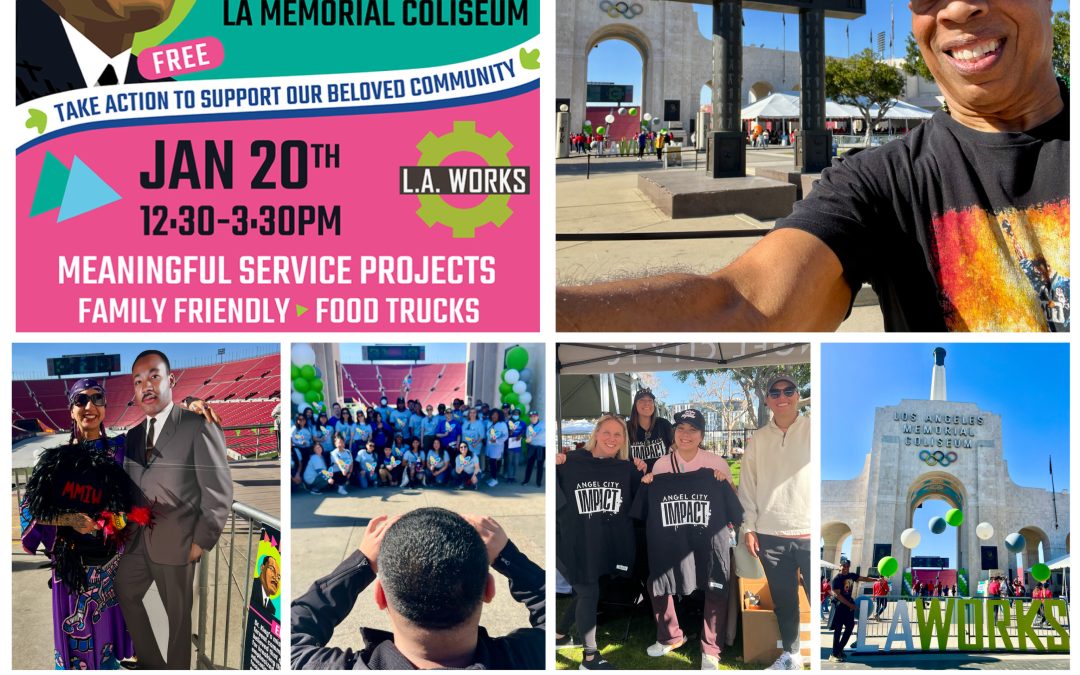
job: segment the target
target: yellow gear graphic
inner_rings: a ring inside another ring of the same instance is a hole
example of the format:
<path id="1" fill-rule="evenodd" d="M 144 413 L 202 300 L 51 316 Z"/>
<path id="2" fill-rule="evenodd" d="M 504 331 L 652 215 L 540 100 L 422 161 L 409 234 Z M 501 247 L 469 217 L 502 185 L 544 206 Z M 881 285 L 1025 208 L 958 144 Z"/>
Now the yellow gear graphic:
<path id="1" fill-rule="evenodd" d="M 489 137 L 477 132 L 475 121 L 454 121 L 452 132 L 439 137 L 430 132 L 416 145 L 422 153 L 417 166 L 439 166 L 448 157 L 459 152 L 468 152 L 478 155 L 490 166 L 511 166 L 508 154 L 513 146 L 500 131 Z M 454 238 L 474 238 L 476 229 L 490 223 L 500 228 L 513 213 L 508 204 L 510 195 L 488 195 L 481 203 L 469 208 L 460 208 L 450 205 L 439 194 L 418 195 L 420 206 L 416 213 L 429 228 L 439 223 L 450 228 Z"/>

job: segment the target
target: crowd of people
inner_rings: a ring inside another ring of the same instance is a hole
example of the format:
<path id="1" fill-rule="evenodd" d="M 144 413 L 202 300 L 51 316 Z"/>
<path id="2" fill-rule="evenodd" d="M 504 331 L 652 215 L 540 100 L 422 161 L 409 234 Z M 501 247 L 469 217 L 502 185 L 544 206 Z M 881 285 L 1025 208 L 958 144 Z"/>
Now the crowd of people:
<path id="1" fill-rule="evenodd" d="M 653 131 L 643 129 L 635 136 L 626 135 L 618 139 L 598 133 L 594 130 L 583 131 L 570 135 L 571 150 L 579 154 L 590 154 L 594 153 L 598 156 L 636 156 L 638 160 L 643 159 L 645 155 L 655 153 L 657 160 L 662 160 L 663 150 L 673 142 L 674 134 L 663 130 Z"/>
<path id="2" fill-rule="evenodd" d="M 469 408 L 462 399 L 455 399 L 449 407 L 441 403 L 436 407 L 400 397 L 393 408 L 383 396 L 378 406 L 352 408 L 334 402 L 328 411 L 315 412 L 310 406 L 295 415 L 292 431 L 292 488 L 318 494 L 331 490 L 347 496 L 349 489 L 451 487 L 461 490 L 497 486 L 500 482 L 529 484 L 535 471 L 535 486 L 542 486 L 546 442 L 544 425 L 538 410 L 530 410 L 527 420 L 508 404 L 499 408 L 480 402 Z"/>
<path id="3" fill-rule="evenodd" d="M 741 462 L 737 489 L 728 461 L 704 448 L 705 416 L 700 410 L 682 410 L 670 422 L 659 415 L 654 395 L 647 388 L 636 393 L 629 421 L 607 413 L 598 420 L 583 448 L 557 454 L 557 568 L 561 578 L 574 593 L 556 625 L 556 646 L 584 648 L 580 669 L 615 669 L 601 651 L 597 638 L 597 611 L 602 596 L 610 591 L 612 579 L 629 577 L 641 583 L 651 603 L 657 641 L 645 650 L 649 657 L 660 658 L 688 645 L 688 632 L 700 635 L 701 669 L 718 670 L 729 632 L 729 603 L 738 585 L 730 553 L 735 547 L 764 571 L 773 599 L 782 650 L 770 669 L 798 670 L 804 666 L 799 637 L 799 586 L 810 596 L 810 504 L 809 417 L 800 414 L 798 387 L 789 375 L 777 375 L 766 384 L 766 402 L 772 418 L 754 433 Z M 702 627 L 683 631 L 676 600 L 702 597 Z"/>

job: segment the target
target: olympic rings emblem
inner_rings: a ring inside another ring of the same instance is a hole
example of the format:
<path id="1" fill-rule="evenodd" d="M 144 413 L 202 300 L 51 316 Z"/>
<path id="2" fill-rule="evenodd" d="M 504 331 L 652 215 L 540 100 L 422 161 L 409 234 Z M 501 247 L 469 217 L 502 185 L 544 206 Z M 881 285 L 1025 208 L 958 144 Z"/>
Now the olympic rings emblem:
<path id="1" fill-rule="evenodd" d="M 638 3 L 631 4 L 621 0 L 614 2 L 610 0 L 601 0 L 599 7 L 603 12 L 607 13 L 609 17 L 616 18 L 620 15 L 627 19 L 632 19 L 639 15 L 643 12 L 643 6 Z"/>
<path id="2" fill-rule="evenodd" d="M 929 466 L 941 465 L 943 467 L 947 467 L 958 460 L 958 454 L 954 451 L 944 452 L 939 450 L 931 452 L 927 450 L 921 450 L 918 455 L 920 459 Z"/>

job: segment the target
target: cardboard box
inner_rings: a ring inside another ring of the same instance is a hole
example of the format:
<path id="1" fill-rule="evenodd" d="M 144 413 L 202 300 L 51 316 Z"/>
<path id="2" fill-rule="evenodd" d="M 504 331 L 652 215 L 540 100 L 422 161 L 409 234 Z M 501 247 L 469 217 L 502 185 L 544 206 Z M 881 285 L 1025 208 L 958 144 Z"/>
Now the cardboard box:
<path id="1" fill-rule="evenodd" d="M 770 664 L 778 658 L 782 650 L 782 646 L 777 619 L 773 611 L 774 604 L 766 579 L 740 579 L 739 584 L 742 628 L 743 634 L 743 657 L 745 662 L 752 663 Z M 808 664 L 810 659 L 811 631 L 809 602 L 804 593 L 799 592 L 800 652 Z M 757 608 L 748 606 L 745 595 L 748 590 L 760 597 L 760 604 Z"/>

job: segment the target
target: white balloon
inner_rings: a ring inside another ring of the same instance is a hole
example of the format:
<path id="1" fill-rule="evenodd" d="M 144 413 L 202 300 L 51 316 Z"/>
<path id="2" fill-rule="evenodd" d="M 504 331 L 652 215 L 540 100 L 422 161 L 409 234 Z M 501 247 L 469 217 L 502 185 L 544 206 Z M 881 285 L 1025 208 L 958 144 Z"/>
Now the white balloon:
<path id="1" fill-rule="evenodd" d="M 609 124 L 613 123 L 615 120 L 615 116 L 609 113 L 609 114 L 605 116 L 605 121 Z"/>
<path id="2" fill-rule="evenodd" d="M 300 405 L 299 404 L 298 411 L 299 413 L 303 413 L 312 406 L 306 403 L 306 402 Z"/>
<path id="3" fill-rule="evenodd" d="M 647 122 L 651 121 L 652 117 L 651 113 L 646 113 L 643 115 L 643 119 Z"/>
<path id="4" fill-rule="evenodd" d="M 532 399 L 532 394 L 527 391 L 519 395 L 519 400 L 523 406 L 527 406 L 531 403 Z"/>
<path id="5" fill-rule="evenodd" d="M 303 392 L 293 392 L 291 399 L 294 404 L 299 405 L 306 403 L 305 396 Z"/>
<path id="6" fill-rule="evenodd" d="M 516 383 L 520 380 L 520 372 L 514 369 L 508 369 L 505 374 L 504 378 L 505 382 L 512 385 Z"/>
<path id="7" fill-rule="evenodd" d="M 913 549 L 917 547 L 921 540 L 921 535 L 917 529 L 913 528 L 908 528 L 901 533 L 900 540 L 903 546 L 909 549 Z"/>
<path id="8" fill-rule="evenodd" d="M 520 379 L 527 383 L 531 382 L 533 374 L 532 370 L 527 367 L 520 370 Z"/>
<path id="9" fill-rule="evenodd" d="M 527 383 L 519 379 L 518 381 L 513 384 L 513 392 L 519 395 L 523 393 L 527 390 Z M 520 379 L 520 373 L 519 376 Z"/>
<path id="10" fill-rule="evenodd" d="M 592 124 L 590 120 L 586 119 L 585 121 L 584 119 L 584 125 L 582 125 L 586 128 L 588 128 L 592 126 Z"/>
<path id="11" fill-rule="evenodd" d="M 619 107 L 617 111 L 619 115 L 625 115 L 626 113 L 626 108 L 624 107 Z"/>
<path id="12" fill-rule="evenodd" d="M 563 112 L 568 112 L 569 108 L 567 104 L 566 105 L 565 103 L 560 105 L 560 111 Z"/>
<path id="13" fill-rule="evenodd" d="M 990 540 L 994 535 L 994 528 L 989 522 L 981 522 L 976 527 L 976 534 L 979 539 L 984 540 Z"/>
<path id="14" fill-rule="evenodd" d="M 299 366 L 310 365 L 314 365 L 316 358 L 314 350 L 309 343 L 297 343 L 292 346 L 292 363 Z"/>

